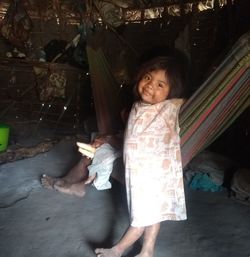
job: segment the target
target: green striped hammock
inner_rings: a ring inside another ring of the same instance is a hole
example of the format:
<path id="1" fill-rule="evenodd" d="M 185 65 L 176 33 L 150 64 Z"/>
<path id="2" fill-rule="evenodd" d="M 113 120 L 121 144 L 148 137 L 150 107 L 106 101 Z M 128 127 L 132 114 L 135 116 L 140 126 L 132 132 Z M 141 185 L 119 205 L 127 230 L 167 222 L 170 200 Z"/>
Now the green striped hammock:
<path id="1" fill-rule="evenodd" d="M 182 107 L 179 120 L 181 130 L 180 134 L 181 138 L 181 146 L 183 167 L 185 167 L 192 158 L 198 153 L 209 146 L 213 142 L 229 127 L 250 104 L 250 90 L 249 73 L 250 53 L 249 49 L 250 43 L 250 32 L 241 37 L 219 66 L 199 88 L 188 100 Z M 114 106 L 117 106 L 115 95 L 117 91 L 117 86 L 109 68 L 108 62 L 101 50 L 95 51 L 88 46 L 87 50 L 90 68 L 91 78 L 97 118 L 98 128 L 100 133 L 105 133 L 109 132 L 117 117 L 114 111 Z"/>
<path id="2" fill-rule="evenodd" d="M 183 167 L 198 153 L 209 146 L 213 142 L 229 127 L 250 104 L 250 82 L 249 78 L 250 50 L 250 33 L 247 33 L 239 39 L 232 49 L 227 55 L 223 62 L 219 66 L 184 105 L 181 111 L 179 120 L 181 131 L 181 144 Z"/>

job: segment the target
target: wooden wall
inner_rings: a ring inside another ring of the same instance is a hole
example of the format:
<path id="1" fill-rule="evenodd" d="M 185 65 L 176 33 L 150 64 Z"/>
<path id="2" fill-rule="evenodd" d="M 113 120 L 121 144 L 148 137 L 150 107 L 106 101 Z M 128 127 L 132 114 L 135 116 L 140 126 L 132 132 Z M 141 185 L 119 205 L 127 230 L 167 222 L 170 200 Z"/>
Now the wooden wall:
<path id="1" fill-rule="evenodd" d="M 90 99 L 86 98 L 86 94 L 89 90 L 90 85 L 88 77 L 84 71 L 66 64 L 55 63 L 51 64 L 47 63 L 30 62 L 20 59 L 2 59 L 0 61 L 0 83 L 1 87 L 0 94 L 0 121 L 8 120 L 10 122 L 21 122 L 25 121 L 47 123 L 54 125 L 78 128 L 82 126 L 82 122 L 89 112 L 91 112 L 90 107 L 91 106 Z M 45 71 L 50 71 L 54 73 L 63 73 L 66 80 L 65 93 L 65 97 L 58 97 L 51 99 L 40 99 L 39 79 L 34 70 L 34 66 Z"/>

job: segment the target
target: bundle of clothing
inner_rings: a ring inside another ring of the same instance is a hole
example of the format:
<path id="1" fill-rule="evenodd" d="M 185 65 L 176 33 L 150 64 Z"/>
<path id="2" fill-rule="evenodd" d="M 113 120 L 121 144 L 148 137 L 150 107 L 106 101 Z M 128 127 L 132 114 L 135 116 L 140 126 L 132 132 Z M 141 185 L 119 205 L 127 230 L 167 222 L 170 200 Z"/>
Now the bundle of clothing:
<path id="1" fill-rule="evenodd" d="M 27 12 L 22 4 L 22 2 L 17 0 L 12 0 L 9 6 L 2 22 L 1 31 L 2 36 L 8 40 L 12 44 L 19 47 L 23 47 L 28 40 L 29 38 L 30 31 L 32 27 L 32 22 Z"/>
<path id="2" fill-rule="evenodd" d="M 217 153 L 211 152 L 206 150 L 195 156 L 191 162 L 187 166 L 184 173 L 185 175 L 185 181 L 189 187 L 196 190 L 209 191 L 211 192 L 222 191 L 224 187 L 224 183 L 226 174 L 232 171 L 236 165 L 233 161 Z"/>
<path id="3" fill-rule="evenodd" d="M 240 168 L 242 169 L 239 169 L 235 172 L 231 182 L 231 192 L 230 196 L 231 198 L 239 201 L 245 204 L 250 205 L 250 170 L 245 168 Z"/>
<path id="4" fill-rule="evenodd" d="M 34 73 L 35 71 L 36 79 L 37 89 L 40 101 L 41 101 L 45 102 L 50 101 L 56 97 L 60 98 L 64 98 L 65 96 L 66 85 L 67 83 L 66 72 L 63 70 L 59 69 L 52 65 L 51 64 L 48 68 L 38 67 L 33 67 Z"/>

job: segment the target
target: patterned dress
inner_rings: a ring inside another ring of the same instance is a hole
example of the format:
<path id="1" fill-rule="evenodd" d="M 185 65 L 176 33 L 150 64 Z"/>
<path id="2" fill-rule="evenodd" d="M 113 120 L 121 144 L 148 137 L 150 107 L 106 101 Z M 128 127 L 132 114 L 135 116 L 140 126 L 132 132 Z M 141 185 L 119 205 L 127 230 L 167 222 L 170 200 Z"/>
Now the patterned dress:
<path id="1" fill-rule="evenodd" d="M 166 220 L 182 220 L 186 219 L 186 210 L 181 159 L 179 129 L 178 116 L 180 107 L 183 102 L 183 99 L 172 99 L 156 104 L 152 105 L 139 102 L 135 103 L 131 111 L 126 129 L 124 147 L 124 159 L 126 171 L 126 182 L 127 198 L 131 219 L 131 226 L 138 227 L 151 225 Z"/>

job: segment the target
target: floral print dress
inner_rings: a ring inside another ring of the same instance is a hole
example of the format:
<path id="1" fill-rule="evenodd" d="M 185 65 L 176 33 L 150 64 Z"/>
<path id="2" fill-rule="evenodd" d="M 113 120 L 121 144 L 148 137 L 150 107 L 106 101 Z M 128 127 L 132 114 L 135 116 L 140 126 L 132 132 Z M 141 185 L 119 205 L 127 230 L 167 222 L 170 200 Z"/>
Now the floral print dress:
<path id="1" fill-rule="evenodd" d="M 127 198 L 131 219 L 131 226 L 138 227 L 151 225 L 166 220 L 182 220 L 186 219 L 186 210 L 181 159 L 178 114 L 183 101 L 182 99 L 171 99 L 152 105 L 139 102 L 135 103 L 131 111 L 126 129 L 124 147 L 124 157 Z"/>

